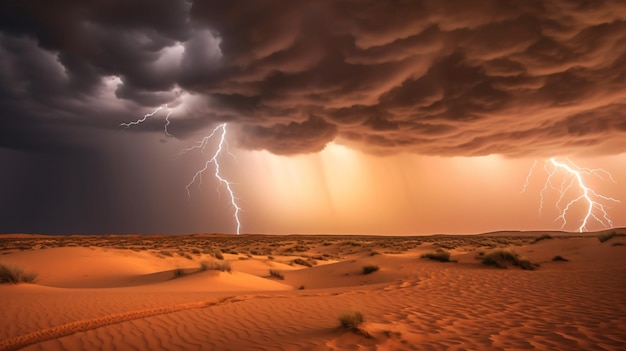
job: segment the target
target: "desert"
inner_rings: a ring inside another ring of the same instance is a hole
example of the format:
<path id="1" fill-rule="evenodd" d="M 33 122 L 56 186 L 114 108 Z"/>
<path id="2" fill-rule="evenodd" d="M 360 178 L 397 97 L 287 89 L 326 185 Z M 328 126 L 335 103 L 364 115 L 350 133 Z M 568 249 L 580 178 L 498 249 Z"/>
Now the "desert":
<path id="1" fill-rule="evenodd" d="M 241 351 L 493 350 L 626 351 L 626 0 L 397 0 L 325 1 L 167 0 L 76 1 L 6 0 L 0 2 L 0 350 Z"/>
<path id="2" fill-rule="evenodd" d="M 56 236 L 16 234 L 0 236 L 2 273 L 0 319 L 0 350 L 427 350 L 623 350 L 626 345 L 626 228 L 584 234 L 559 232 L 501 232 L 478 235 L 446 235 L 402 237 L 347 235 L 224 235 L 214 234 L 177 236 L 155 235 Z"/>

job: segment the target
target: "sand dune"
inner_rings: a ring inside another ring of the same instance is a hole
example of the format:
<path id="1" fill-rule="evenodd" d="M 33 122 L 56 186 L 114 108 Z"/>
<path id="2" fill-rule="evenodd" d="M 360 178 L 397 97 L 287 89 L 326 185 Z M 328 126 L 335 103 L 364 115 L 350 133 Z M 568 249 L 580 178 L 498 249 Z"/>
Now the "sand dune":
<path id="1" fill-rule="evenodd" d="M 393 238 L 358 236 L 354 237 L 197 236 L 176 237 L 130 236 L 53 238 L 21 236 L 1 236 L 0 262 L 40 273 L 35 284 L 0 284 L 0 350 L 82 350 L 86 349 L 163 350 L 619 350 L 626 348 L 626 236 L 616 236 L 602 243 L 596 236 L 553 233 L 551 238 L 536 241 L 543 233 L 528 235 L 500 233 L 482 236 L 450 236 Z M 477 259 L 502 248 L 514 251 L 540 268 L 530 271 L 512 265 L 508 270 L 484 265 Z M 349 310 L 362 312 L 366 321 L 357 331 L 341 329 L 338 317 Z M 430 261 L 419 256 L 445 247 L 454 262 Z M 199 269 L 203 260 L 230 264 L 231 272 Z M 363 274 L 364 265 L 380 268 L 369 274 Z M 279 272 L 285 279 L 270 276 L 270 269 Z M 552 261 L 556 255 L 568 260 Z"/>

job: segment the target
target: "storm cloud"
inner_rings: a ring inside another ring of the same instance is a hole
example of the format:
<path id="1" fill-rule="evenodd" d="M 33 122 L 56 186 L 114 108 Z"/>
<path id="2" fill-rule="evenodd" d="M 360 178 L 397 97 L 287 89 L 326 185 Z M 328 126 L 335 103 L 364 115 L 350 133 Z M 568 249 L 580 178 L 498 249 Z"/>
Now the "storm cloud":
<path id="1" fill-rule="evenodd" d="M 81 141 L 84 130 L 112 129 L 163 104 L 181 107 L 173 118 L 170 131 L 180 139 L 223 121 L 233 124 L 240 146 L 285 154 L 317 152 L 332 140 L 373 153 L 407 152 L 430 155 L 463 156 L 498 154 L 513 156 L 567 154 L 618 154 L 626 151 L 626 2 L 619 0 L 491 1 L 251 1 L 107 0 L 75 1 L 7 0 L 0 4 L 0 147 L 23 150 L 70 146 Z M 193 96 L 194 106 L 186 107 L 185 96 Z"/>

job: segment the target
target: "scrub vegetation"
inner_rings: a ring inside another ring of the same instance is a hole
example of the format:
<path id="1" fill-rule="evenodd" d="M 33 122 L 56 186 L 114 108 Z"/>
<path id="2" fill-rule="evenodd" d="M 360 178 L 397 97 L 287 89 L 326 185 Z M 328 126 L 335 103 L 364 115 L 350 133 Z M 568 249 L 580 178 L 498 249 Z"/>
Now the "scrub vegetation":
<path id="1" fill-rule="evenodd" d="M 0 264 L 0 283 L 4 284 L 5 283 L 15 284 L 26 283 L 34 283 L 38 275 L 35 273 L 27 272 L 20 267 L 2 264 Z"/>

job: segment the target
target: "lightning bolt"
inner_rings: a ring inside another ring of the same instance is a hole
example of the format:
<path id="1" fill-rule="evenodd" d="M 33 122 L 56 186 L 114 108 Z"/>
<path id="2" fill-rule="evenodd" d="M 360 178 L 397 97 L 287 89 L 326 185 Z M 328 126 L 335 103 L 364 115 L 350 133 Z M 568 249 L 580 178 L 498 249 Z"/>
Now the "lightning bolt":
<path id="1" fill-rule="evenodd" d="M 164 108 L 168 110 L 168 112 L 165 118 L 166 122 L 164 126 L 164 131 L 167 136 L 172 137 L 174 136 L 169 133 L 168 128 L 170 122 L 169 118 L 173 111 L 167 104 L 157 108 L 151 112 L 145 115 L 141 118 L 137 120 L 126 123 L 122 123 L 118 126 L 122 126 L 126 128 L 143 123 L 149 118 L 156 114 Z"/>
<path id="2" fill-rule="evenodd" d="M 241 225 L 239 214 L 241 210 L 237 203 L 237 199 L 231 187 L 232 183 L 225 178 L 221 176 L 218 158 L 224 150 L 235 159 L 235 157 L 230 151 L 226 140 L 227 126 L 225 122 L 216 127 L 210 134 L 199 141 L 194 146 L 184 149 L 179 152 L 179 157 L 188 152 L 198 149 L 202 152 L 206 149 L 208 143 L 219 131 L 220 137 L 218 147 L 213 155 L 209 160 L 205 162 L 204 167 L 195 173 L 191 181 L 185 186 L 189 200 L 191 196 L 190 188 L 197 180 L 200 186 L 202 183 L 202 175 L 208 168 L 212 162 L 215 166 L 215 171 L 214 175 L 219 182 L 225 186 L 230 197 L 230 202 L 234 209 L 234 219 L 236 223 L 236 233 L 240 235 Z M 159 107 L 135 121 L 119 124 L 126 128 L 144 123 L 149 118 L 156 114 L 164 108 L 168 110 L 165 120 L 164 131 L 166 135 L 173 137 L 168 130 L 170 123 L 169 118 L 173 111 L 167 105 Z"/>
<path id="3" fill-rule="evenodd" d="M 553 189 L 560 195 L 555 205 L 559 213 L 555 221 L 561 221 L 563 229 L 568 223 L 568 214 L 573 206 L 579 203 L 584 204 L 586 210 L 578 228 L 581 233 L 587 230 L 587 226 L 592 220 L 606 227 L 611 227 L 613 224 L 606 211 L 604 202 L 622 203 L 619 200 L 599 194 L 587 185 L 583 176 L 593 175 L 598 177 L 603 180 L 607 178 L 615 184 L 615 181 L 609 172 L 603 169 L 593 169 L 580 167 L 567 158 L 565 162 L 557 161 L 554 157 L 544 162 L 544 169 L 548 175 L 545 183 L 540 193 L 540 203 L 539 212 L 543 212 L 545 193 Z M 535 160 L 526 179 L 522 192 L 526 190 L 531 176 L 537 164 Z M 563 206 L 567 198 L 573 197 L 573 198 Z M 559 175 L 561 175 L 560 184 L 558 182 Z"/>
<path id="4" fill-rule="evenodd" d="M 206 147 L 208 142 L 219 133 L 219 141 L 218 146 L 212 157 L 204 163 L 204 167 L 197 171 L 186 187 L 188 198 L 191 197 L 190 188 L 197 180 L 199 187 L 202 183 L 202 175 L 209 167 L 212 162 L 215 166 L 215 170 L 214 175 L 220 184 L 224 185 L 230 197 L 231 204 L 234 209 L 233 217 L 236 223 L 236 233 L 240 235 L 241 224 L 239 216 L 241 209 L 237 203 L 237 199 L 231 187 L 232 183 L 222 176 L 220 172 L 220 166 L 218 158 L 225 149 L 232 156 L 228 148 L 228 144 L 226 140 L 227 124 L 223 123 L 216 127 L 209 135 L 205 137 L 195 145 L 180 152 L 179 156 L 196 149 L 198 149 L 202 152 Z"/>
<path id="5" fill-rule="evenodd" d="M 531 167 L 527 176 L 521 192 L 524 193 L 526 190 L 529 184 L 530 178 L 531 177 L 538 162 L 536 161 L 538 160 L 534 160 L 532 167 Z"/>

